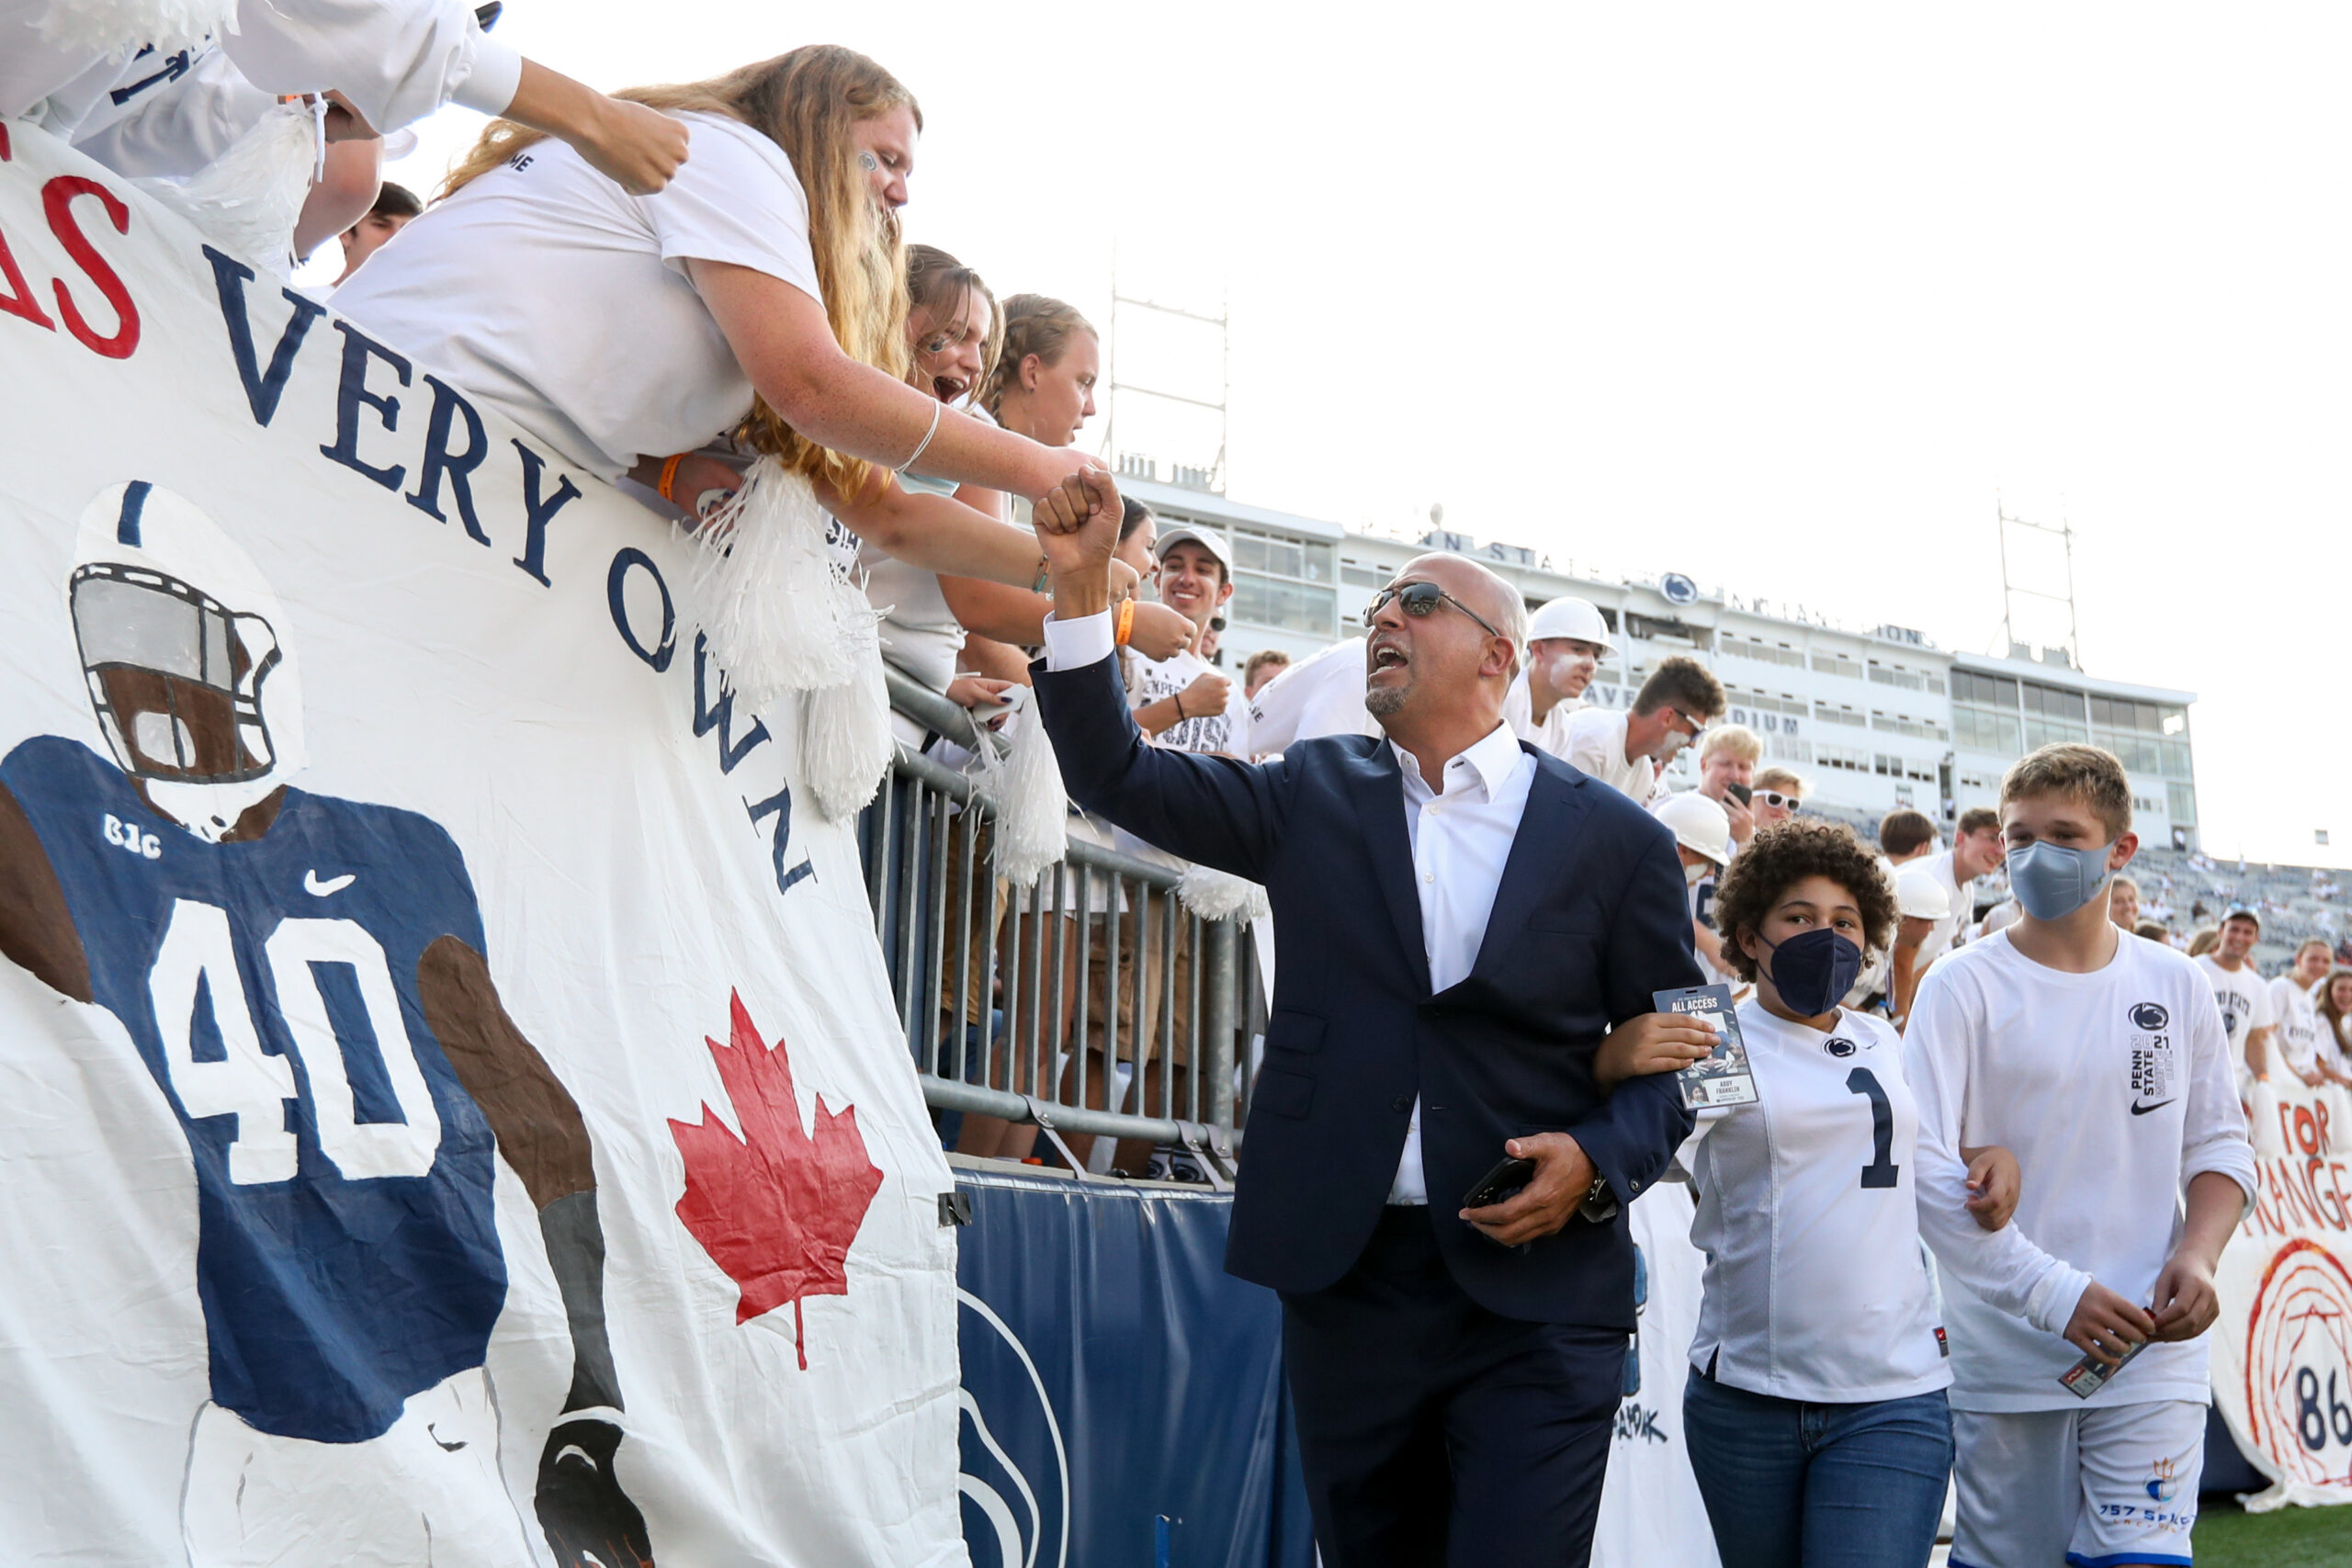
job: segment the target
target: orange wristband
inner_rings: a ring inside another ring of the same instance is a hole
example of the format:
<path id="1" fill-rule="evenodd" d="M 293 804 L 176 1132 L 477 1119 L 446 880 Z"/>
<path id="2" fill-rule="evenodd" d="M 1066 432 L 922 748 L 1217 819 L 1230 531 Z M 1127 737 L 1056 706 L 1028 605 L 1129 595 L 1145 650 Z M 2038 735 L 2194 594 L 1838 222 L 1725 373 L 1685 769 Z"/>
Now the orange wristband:
<path id="1" fill-rule="evenodd" d="M 1131 597 L 1120 603 L 1114 624 L 1114 646 L 1122 648 L 1129 646 L 1136 612 L 1136 600 Z"/>
<path id="2" fill-rule="evenodd" d="M 682 453 L 671 456 L 663 463 L 659 474 L 656 489 L 661 497 L 675 505 L 680 504 L 672 491 L 676 474 L 685 454 Z"/>

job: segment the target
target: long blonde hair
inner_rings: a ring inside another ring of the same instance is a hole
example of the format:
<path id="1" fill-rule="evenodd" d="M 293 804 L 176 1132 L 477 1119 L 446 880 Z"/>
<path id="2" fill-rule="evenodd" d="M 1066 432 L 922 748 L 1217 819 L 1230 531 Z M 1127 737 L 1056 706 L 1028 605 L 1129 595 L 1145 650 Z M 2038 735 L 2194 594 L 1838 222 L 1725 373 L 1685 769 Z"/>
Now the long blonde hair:
<path id="1" fill-rule="evenodd" d="M 829 323 L 843 354 L 903 381 L 910 360 L 904 329 L 908 305 L 905 247 L 897 216 L 875 199 L 852 144 L 852 126 L 905 107 L 922 130 L 922 113 L 911 94 L 885 68 L 863 54 L 837 45 L 808 45 L 701 82 L 627 89 L 612 96 L 667 112 L 699 111 L 728 117 L 766 135 L 785 151 L 807 195 L 809 242 Z M 776 456 L 791 470 L 854 496 L 867 488 L 876 470 L 869 462 L 824 448 L 795 431 L 757 396 L 737 434 L 753 449 Z M 454 166 L 437 195 L 446 197 L 546 135 L 505 119 L 493 119 L 468 155 Z"/>

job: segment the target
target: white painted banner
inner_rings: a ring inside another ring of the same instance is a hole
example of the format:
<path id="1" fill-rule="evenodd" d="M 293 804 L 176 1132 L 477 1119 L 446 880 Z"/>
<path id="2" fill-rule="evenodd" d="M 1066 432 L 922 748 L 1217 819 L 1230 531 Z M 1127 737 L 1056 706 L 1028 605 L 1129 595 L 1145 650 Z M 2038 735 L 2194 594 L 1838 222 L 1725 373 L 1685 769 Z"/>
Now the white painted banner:
<path id="1" fill-rule="evenodd" d="M 2312 1090 L 2290 1078 L 2278 1086 L 2282 1156 L 2257 1160 L 2260 1189 L 2252 1211 L 2224 1252 L 2217 1278 L 2222 1307 L 2212 1336 L 2212 1372 L 2217 1402 L 2240 1448 L 2276 1484 L 2249 1503 L 2250 1507 L 2352 1502 L 2352 1133 L 2346 1098 L 2338 1089 Z"/>
<path id="2" fill-rule="evenodd" d="M 1696 1202 L 1690 1187 L 1681 1181 L 1660 1181 L 1630 1207 L 1630 1230 L 1644 1259 L 1646 1288 L 1638 1320 L 1641 1388 L 1621 1404 L 1596 1529 L 1592 1560 L 1597 1568 L 1713 1568 L 1720 1560 L 1686 1445 L 1682 1402 L 1702 1293 L 1704 1256 L 1689 1239 Z"/>
<path id="3" fill-rule="evenodd" d="M 473 405 L 433 372 L 433 345 L 377 343 L 51 140 L 17 127 L 0 170 L 0 1536 L 17 1560 L 113 1564 L 925 1564 L 958 1562 L 954 1244 L 937 1203 L 951 1183 L 894 1020 L 851 836 L 796 807 L 788 714 L 762 724 L 733 705 L 679 597 L 686 547 L 649 514 Z"/>

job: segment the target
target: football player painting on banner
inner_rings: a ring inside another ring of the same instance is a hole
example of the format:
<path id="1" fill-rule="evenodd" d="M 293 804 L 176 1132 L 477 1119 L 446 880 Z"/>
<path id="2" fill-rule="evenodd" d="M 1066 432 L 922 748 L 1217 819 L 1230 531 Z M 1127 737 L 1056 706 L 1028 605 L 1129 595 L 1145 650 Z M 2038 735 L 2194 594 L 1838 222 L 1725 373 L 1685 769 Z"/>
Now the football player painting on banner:
<path id="1" fill-rule="evenodd" d="M 616 1474 L 622 1402 L 604 1320 L 604 1241 L 589 1134 L 574 1100 L 505 1011 L 487 963 L 481 909 L 460 852 L 441 827 L 413 811 L 307 794 L 288 783 L 305 763 L 300 676 L 275 594 L 250 558 L 209 517 L 174 493 L 135 480 L 104 491 L 85 513 L 67 597 L 89 698 L 112 757 L 58 735 L 22 739 L 0 763 L 0 953 L 66 997 L 107 1010 L 129 1033 L 184 1130 L 197 1177 L 197 1289 L 207 1331 L 209 1393 L 190 1431 L 181 1529 L 191 1564 L 519 1563 L 534 1561 L 529 1516 L 561 1564 L 651 1562 L 646 1524 Z M 530 1196 L 571 1329 L 573 1371 L 568 1399 L 545 1445 L 528 1515 L 510 1496 L 500 1468 L 497 1404 L 483 1361 L 509 1279 L 493 1218 L 492 1185 L 502 1156 Z"/>

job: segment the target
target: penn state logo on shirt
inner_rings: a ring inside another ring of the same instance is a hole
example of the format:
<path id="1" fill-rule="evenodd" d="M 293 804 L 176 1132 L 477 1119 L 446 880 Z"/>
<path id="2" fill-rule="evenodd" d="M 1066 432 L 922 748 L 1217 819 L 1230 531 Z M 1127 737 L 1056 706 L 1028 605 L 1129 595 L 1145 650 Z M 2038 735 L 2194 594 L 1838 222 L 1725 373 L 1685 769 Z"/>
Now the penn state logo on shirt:
<path id="1" fill-rule="evenodd" d="M 1841 1037 L 1833 1037 L 1825 1043 L 1825 1049 L 1831 1056 L 1842 1059 L 1856 1055 L 1857 1047 L 1853 1041 Z"/>
<path id="2" fill-rule="evenodd" d="M 2130 1083 L 2132 1093 L 2131 1112 L 2135 1117 L 2146 1115 L 2177 1100 L 2177 1066 L 2168 1030 L 2169 1013 L 2164 1006 L 2148 1000 L 2131 1007 L 2128 1015 L 2132 1025 Z"/>

